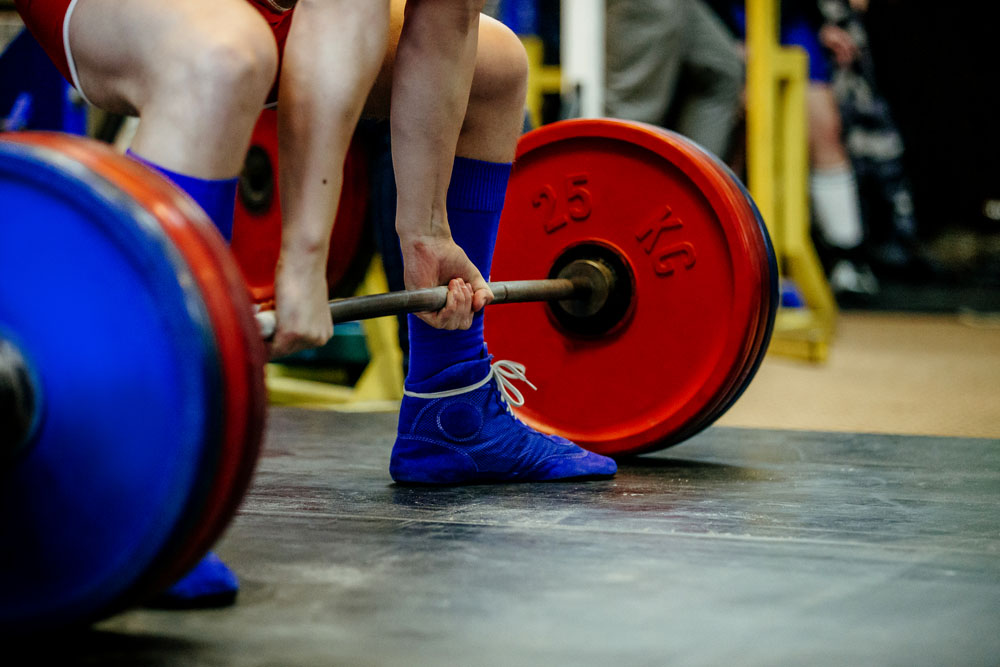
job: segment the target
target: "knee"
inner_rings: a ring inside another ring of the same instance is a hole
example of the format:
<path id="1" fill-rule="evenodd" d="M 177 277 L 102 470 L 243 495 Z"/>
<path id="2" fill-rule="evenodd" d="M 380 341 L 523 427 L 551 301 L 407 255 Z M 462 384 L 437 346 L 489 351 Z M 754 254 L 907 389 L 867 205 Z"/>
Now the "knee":
<path id="1" fill-rule="evenodd" d="M 207 28 L 188 35 L 179 51 L 173 55 L 174 61 L 166 69 L 167 89 L 185 90 L 184 99 L 204 100 L 208 103 L 225 107 L 250 105 L 259 107 L 264 101 L 274 82 L 278 66 L 277 46 L 269 28 L 263 21 L 244 20 L 233 23 L 221 30 Z"/>
<path id="2" fill-rule="evenodd" d="M 470 110 L 477 104 L 485 105 L 495 110 L 511 111 L 519 116 L 523 113 L 528 81 L 528 61 L 524 47 L 516 35 L 505 26 L 484 17 L 483 28 L 480 33 L 479 49 L 470 98 Z"/>
<path id="3" fill-rule="evenodd" d="M 807 107 L 810 139 L 815 143 L 822 145 L 839 144 L 841 140 L 841 120 L 839 110 L 831 88 L 822 84 L 811 84 L 807 92 Z"/>

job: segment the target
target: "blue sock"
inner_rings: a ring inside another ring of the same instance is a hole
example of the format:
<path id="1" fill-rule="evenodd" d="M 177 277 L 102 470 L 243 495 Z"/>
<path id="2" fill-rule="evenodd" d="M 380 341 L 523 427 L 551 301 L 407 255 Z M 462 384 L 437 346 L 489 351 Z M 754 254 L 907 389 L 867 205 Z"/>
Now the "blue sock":
<path id="1" fill-rule="evenodd" d="M 202 179 L 170 171 L 128 150 L 127 155 L 158 171 L 187 193 L 208 215 L 227 242 L 231 241 L 238 178 L 215 180 Z"/>
<path id="2" fill-rule="evenodd" d="M 510 163 L 494 163 L 458 157 L 454 164 L 447 202 L 447 214 L 453 238 L 463 249 L 485 278 L 489 278 L 499 221 L 511 168 Z M 482 358 L 485 354 L 483 330 L 484 316 L 481 312 L 475 316 L 471 329 L 451 331 L 435 329 L 412 314 L 408 317 L 409 339 L 410 346 L 408 384 L 422 382 L 454 364 Z"/>

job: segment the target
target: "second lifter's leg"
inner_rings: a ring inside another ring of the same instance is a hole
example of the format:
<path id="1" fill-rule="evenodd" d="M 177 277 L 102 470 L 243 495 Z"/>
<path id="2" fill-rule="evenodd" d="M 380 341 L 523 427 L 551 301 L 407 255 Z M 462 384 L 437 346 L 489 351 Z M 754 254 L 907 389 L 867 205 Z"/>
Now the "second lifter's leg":
<path id="1" fill-rule="evenodd" d="M 94 104 L 109 111 L 140 116 L 141 122 L 130 152 L 163 173 L 190 194 L 203 207 L 226 237 L 231 231 L 236 179 L 241 169 L 255 121 L 274 80 L 277 66 L 277 50 L 269 26 L 245 0 L 172 0 L 166 3 L 143 0 L 79 0 L 69 22 L 69 46 L 83 94 Z"/>
<path id="2" fill-rule="evenodd" d="M 241 169 L 254 124 L 274 79 L 278 56 L 268 25 L 244 0 L 171 0 L 165 3 L 140 0 L 80 0 L 70 18 L 69 35 L 70 54 L 82 92 L 93 103 L 112 112 L 140 115 L 142 121 L 132 146 L 132 154 L 167 176 L 198 202 L 225 236 L 231 232 L 237 175 Z M 213 606 L 232 602 L 239 586 L 235 576 L 218 558 L 211 554 L 153 603 L 171 607 Z"/>
<path id="3" fill-rule="evenodd" d="M 831 85 L 812 80 L 807 91 L 807 105 L 809 120 L 809 144 L 811 163 L 809 183 L 816 224 L 829 249 L 829 282 L 835 294 L 851 294 L 869 296 L 878 293 L 878 282 L 865 260 L 863 250 L 864 232 L 857 183 L 843 140 L 840 115 Z"/>
<path id="4" fill-rule="evenodd" d="M 410 368 L 389 470 L 396 481 L 407 483 L 468 483 L 484 481 L 530 481 L 613 475 L 617 467 L 612 460 L 585 451 L 564 439 L 535 432 L 513 417 L 491 377 L 491 363 L 483 341 L 483 312 L 478 313 L 470 330 L 447 331 L 433 328 L 415 316 L 408 317 L 410 336 Z M 472 85 L 446 198 L 447 218 L 452 236 L 484 276 L 488 278 L 506 187 L 522 124 L 527 71 L 525 54 L 517 37 L 498 22 L 482 16 Z M 370 99 L 368 111 L 371 115 L 387 115 L 392 61 L 391 56 Z M 399 175 L 399 206 L 413 197 Z M 396 2 L 393 35 L 399 35 L 399 8 Z M 393 153 L 400 149 L 394 136 Z"/>

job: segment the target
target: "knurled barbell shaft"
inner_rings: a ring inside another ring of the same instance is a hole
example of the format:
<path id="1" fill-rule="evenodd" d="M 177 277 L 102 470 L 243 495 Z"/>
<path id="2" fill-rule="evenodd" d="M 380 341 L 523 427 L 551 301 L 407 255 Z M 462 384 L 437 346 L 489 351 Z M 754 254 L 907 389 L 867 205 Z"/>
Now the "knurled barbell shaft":
<path id="1" fill-rule="evenodd" d="M 400 291 L 334 300 L 329 304 L 333 322 L 337 323 L 410 313 L 436 311 L 444 307 L 447 301 L 448 287 L 440 287 Z M 585 279 L 572 279 L 557 278 L 535 280 L 491 282 L 489 285 L 495 297 L 491 305 L 584 298 L 592 291 L 592 283 Z M 270 339 L 274 334 L 276 323 L 274 311 L 264 311 L 256 315 L 261 334 L 266 339 Z"/>

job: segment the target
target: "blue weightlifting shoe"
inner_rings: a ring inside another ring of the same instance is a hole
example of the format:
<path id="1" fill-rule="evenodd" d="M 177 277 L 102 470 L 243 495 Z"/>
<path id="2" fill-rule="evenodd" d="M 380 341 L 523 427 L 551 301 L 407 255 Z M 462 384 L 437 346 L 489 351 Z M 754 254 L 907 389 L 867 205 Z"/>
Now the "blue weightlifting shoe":
<path id="1" fill-rule="evenodd" d="M 456 484 L 561 480 L 613 476 L 618 469 L 612 459 L 585 450 L 562 437 L 540 434 L 516 418 L 507 404 L 518 406 L 524 403 L 523 397 L 510 381 L 515 379 L 527 382 L 523 365 L 508 361 L 498 361 L 491 365 L 491 358 L 454 365 L 423 382 L 407 386 L 400 411 L 398 436 L 391 454 L 390 473 L 395 482 L 417 484 Z"/>
<path id="2" fill-rule="evenodd" d="M 147 603 L 148 607 L 163 609 L 198 609 L 222 607 L 232 605 L 235 601 L 239 586 L 238 580 L 233 572 L 215 554 L 210 552 L 187 574 L 177 582 Z"/>

